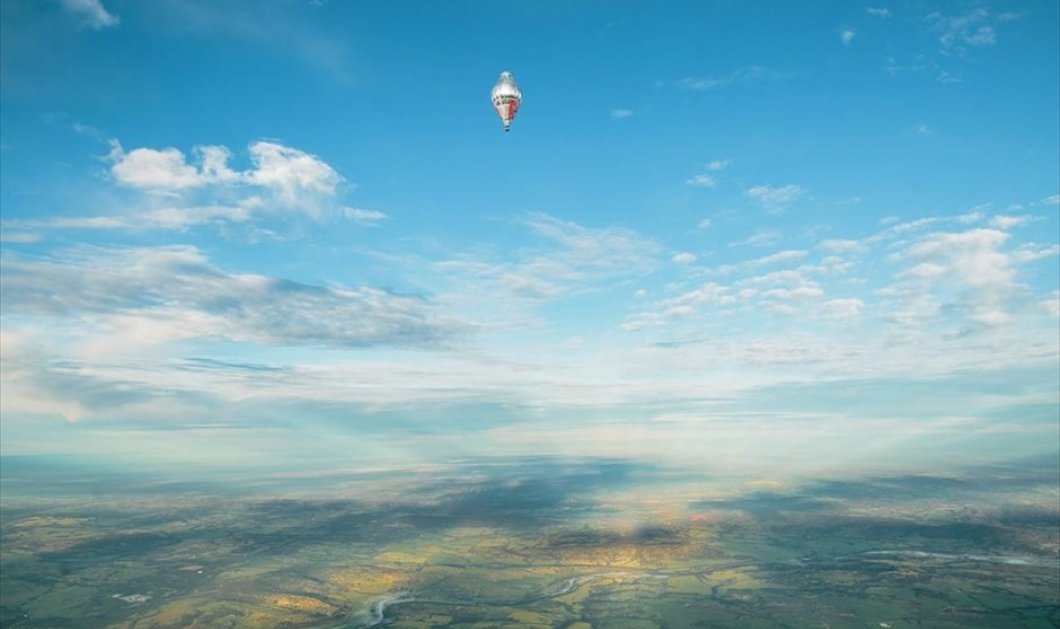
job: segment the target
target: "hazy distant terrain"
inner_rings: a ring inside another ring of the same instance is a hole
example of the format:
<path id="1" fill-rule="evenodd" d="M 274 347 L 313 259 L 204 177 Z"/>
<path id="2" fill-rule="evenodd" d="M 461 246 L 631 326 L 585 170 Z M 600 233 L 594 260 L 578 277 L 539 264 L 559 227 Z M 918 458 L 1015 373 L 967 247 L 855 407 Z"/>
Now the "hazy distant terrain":
<path id="1" fill-rule="evenodd" d="M 764 479 L 696 476 L 672 469 L 613 459 L 571 461 L 555 458 L 468 461 L 416 470 L 179 483 L 168 479 L 98 471 L 63 459 L 3 458 L 0 599 L 4 627 L 425 627 L 438 626 L 583 627 L 802 626 L 1060 627 L 1060 519 L 1055 460 L 978 469 L 950 475 L 903 475 L 788 483 Z"/>

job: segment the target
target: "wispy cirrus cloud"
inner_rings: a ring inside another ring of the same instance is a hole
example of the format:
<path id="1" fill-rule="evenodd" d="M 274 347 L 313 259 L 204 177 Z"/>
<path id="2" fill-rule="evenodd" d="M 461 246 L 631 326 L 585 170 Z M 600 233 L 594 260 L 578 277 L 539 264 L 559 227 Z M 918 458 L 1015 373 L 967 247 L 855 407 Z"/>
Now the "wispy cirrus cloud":
<path id="1" fill-rule="evenodd" d="M 377 210 L 372 210 L 347 207 L 343 209 L 343 215 L 347 218 L 356 222 L 371 224 L 377 223 L 388 218 L 386 214 Z"/>
<path id="2" fill-rule="evenodd" d="M 937 82 L 945 84 L 959 83 L 963 81 L 962 77 L 945 68 L 934 59 L 922 54 L 918 54 L 906 59 L 902 59 L 892 56 L 886 57 L 884 69 L 892 77 L 904 74 L 922 74 L 933 75 Z"/>
<path id="3" fill-rule="evenodd" d="M 0 230 L 0 242 L 15 243 L 25 244 L 38 242 L 42 240 L 41 234 L 27 231 L 20 231 Z"/>
<path id="4" fill-rule="evenodd" d="M 476 306 L 469 308 L 481 316 L 501 305 L 510 310 L 521 311 L 524 302 L 532 303 L 557 299 L 573 292 L 604 289 L 613 282 L 648 274 L 656 267 L 662 249 L 659 244 L 628 229 L 614 226 L 589 227 L 539 212 L 523 216 L 519 221 L 537 239 L 534 244 L 501 257 L 479 253 L 463 253 L 429 265 L 439 276 L 439 280 L 453 289 L 447 299 L 465 304 L 488 300 L 492 308 Z M 521 316 L 509 311 L 516 321 Z M 496 295 L 505 295 L 505 299 L 498 299 Z"/>
<path id="5" fill-rule="evenodd" d="M 971 47 L 987 46 L 996 44 L 996 33 L 994 25 L 995 19 L 986 8 L 977 8 L 960 15 L 945 15 L 939 12 L 933 12 L 924 18 L 930 29 L 938 33 L 939 41 L 943 54 L 952 55 L 962 55 Z"/>
<path id="6" fill-rule="evenodd" d="M 798 185 L 790 184 L 777 187 L 766 185 L 755 186 L 746 190 L 745 194 L 766 210 L 772 212 L 779 212 L 806 193 L 805 189 Z"/>
<path id="7" fill-rule="evenodd" d="M 623 330 L 634 331 L 649 326 L 662 326 L 673 320 L 700 314 L 709 309 L 717 309 L 730 314 L 736 309 L 753 306 L 780 314 L 793 314 L 796 310 L 795 305 L 824 296 L 824 289 L 811 276 L 829 274 L 836 268 L 835 260 L 829 259 L 816 264 L 809 264 L 765 272 L 760 272 L 767 267 L 781 266 L 804 259 L 810 252 L 803 250 L 785 250 L 756 258 L 703 270 L 700 274 L 727 279 L 725 284 L 719 279 L 713 279 L 674 296 L 656 300 L 641 308 L 622 325 Z"/>
<path id="8" fill-rule="evenodd" d="M 784 75 L 775 72 L 771 72 L 760 66 L 752 65 L 738 69 L 727 75 L 711 77 L 698 77 L 690 76 L 682 78 L 674 82 L 678 88 L 691 91 L 706 91 L 725 86 L 754 83 L 766 79 L 780 78 Z"/>
<path id="9" fill-rule="evenodd" d="M 644 237 L 629 229 L 613 226 L 592 228 L 542 213 L 531 213 L 523 223 L 534 233 L 559 245 L 560 250 L 547 255 L 565 269 L 559 274 L 574 277 L 620 274 L 641 274 L 650 271 L 655 265 L 660 246 L 654 241 Z"/>
<path id="10" fill-rule="evenodd" d="M 746 238 L 742 240 L 730 243 L 728 247 L 751 246 L 768 246 L 776 243 L 783 239 L 783 234 L 779 230 L 765 229 L 756 231 Z"/>
<path id="11" fill-rule="evenodd" d="M 833 253 L 862 253 L 868 250 L 868 247 L 863 243 L 857 240 L 849 239 L 827 239 L 819 243 L 817 247 Z"/>
<path id="12" fill-rule="evenodd" d="M 62 6 L 72 15 L 79 20 L 82 26 L 96 30 L 117 26 L 120 22 L 120 18 L 106 9 L 100 0 L 61 0 Z"/>
<path id="13" fill-rule="evenodd" d="M 805 258 L 809 253 L 804 250 L 785 250 L 757 258 L 735 263 L 721 265 L 712 269 L 707 269 L 706 273 L 717 275 L 730 275 L 736 272 L 759 268 L 776 264 L 794 261 Z"/>
<path id="14" fill-rule="evenodd" d="M 318 27 L 318 8 L 311 3 L 293 2 L 254 4 L 200 0 L 160 0 L 145 5 L 147 12 L 166 30 L 220 38 L 275 51 L 281 51 L 284 56 L 299 60 L 326 73 L 338 83 L 346 84 L 354 79 L 347 44 Z"/>
<path id="15" fill-rule="evenodd" d="M 44 230 L 126 230 L 135 231 L 151 229 L 183 230 L 200 225 L 244 223 L 250 220 L 255 209 L 261 205 L 260 198 L 252 197 L 233 205 L 222 205 L 218 204 L 162 207 L 125 215 L 77 217 L 68 216 L 47 218 L 15 220 L 4 222 L 7 226 Z"/>
<path id="16" fill-rule="evenodd" d="M 707 163 L 704 167 L 707 172 L 694 175 L 685 181 L 686 185 L 703 188 L 712 188 L 716 186 L 718 181 L 717 177 L 719 172 L 729 167 L 732 162 L 728 159 L 716 159 Z"/>
<path id="17" fill-rule="evenodd" d="M 912 133 L 915 136 L 924 138 L 934 136 L 936 132 L 933 127 L 925 123 L 920 123 L 913 128 Z"/>

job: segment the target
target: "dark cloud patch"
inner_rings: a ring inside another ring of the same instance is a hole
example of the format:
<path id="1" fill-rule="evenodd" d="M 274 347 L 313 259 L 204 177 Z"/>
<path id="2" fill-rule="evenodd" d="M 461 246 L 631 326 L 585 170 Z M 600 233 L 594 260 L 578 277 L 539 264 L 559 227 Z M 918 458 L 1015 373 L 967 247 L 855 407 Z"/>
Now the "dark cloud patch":
<path id="1" fill-rule="evenodd" d="M 843 500 L 901 500 L 927 498 L 953 498 L 975 493 L 1000 491 L 1008 489 L 1027 489 L 1046 483 L 1050 480 L 1037 475 L 960 477 L 925 475 L 902 475 L 859 480 L 832 480 L 816 482 L 805 490 L 815 496 Z"/>
<path id="2" fill-rule="evenodd" d="M 443 498 L 426 510 L 414 510 L 404 515 L 404 519 L 413 525 L 429 527 L 467 526 L 538 527 L 553 521 L 566 519 L 579 510 L 592 508 L 592 497 L 595 492 L 639 483 L 659 471 L 651 465 L 622 460 L 593 460 L 574 462 L 555 457 L 525 457 L 498 466 L 489 461 L 472 463 L 459 469 L 465 480 L 458 476 L 427 485 L 422 491 L 431 494 L 442 492 Z"/>
<path id="3" fill-rule="evenodd" d="M 972 548 L 995 548 L 1010 547 L 1013 540 L 1012 533 L 994 524 L 955 521 L 938 523 L 928 523 L 896 518 L 835 516 L 820 518 L 810 522 L 803 521 L 803 525 L 835 538 L 869 539 L 876 540 L 881 544 L 928 545 L 932 542 L 941 540 L 958 541 Z"/>
<path id="4" fill-rule="evenodd" d="M 100 528 L 99 535 L 45 558 L 66 563 L 74 559 L 111 561 L 153 552 L 172 544 L 207 542 L 221 537 L 234 541 L 247 553 L 293 552 L 309 545 L 341 542 L 364 548 L 457 527 L 482 526 L 534 534 L 545 526 L 569 522 L 572 515 L 594 508 L 593 491 L 618 488 L 649 478 L 657 471 L 654 467 L 622 460 L 572 461 L 549 457 L 512 459 L 506 464 L 486 460 L 449 467 L 430 475 L 431 481 L 423 483 L 422 472 L 370 473 L 296 478 L 293 483 L 272 478 L 257 482 L 224 483 L 222 479 L 201 482 L 158 473 L 146 476 L 80 458 L 3 458 L 5 487 L 12 475 L 35 483 L 30 491 L 46 489 L 80 497 L 92 487 L 101 488 L 107 498 L 94 514 L 103 525 L 108 517 L 124 517 L 144 529 L 137 537 Z M 324 484 L 339 486 L 351 480 L 365 481 L 376 477 L 383 484 L 415 479 L 418 491 L 395 492 L 384 502 L 356 499 L 268 498 L 276 493 L 307 486 L 317 489 Z M 168 520 L 178 516 L 188 522 L 178 534 L 162 534 L 151 529 L 164 521 L 137 519 L 121 511 L 124 497 L 184 493 L 173 509 L 161 515 Z M 219 508 L 217 496 L 226 496 L 233 515 L 229 529 L 195 526 L 202 509 Z M 671 544 L 676 533 L 663 527 L 645 526 L 622 538 L 642 544 Z M 202 502 L 185 502 L 189 495 L 202 495 Z M 85 484 L 72 488 L 69 479 L 80 478 Z M 610 543 L 598 535 L 595 543 Z"/>
<path id="5" fill-rule="evenodd" d="M 857 544 L 869 539 L 880 547 L 926 549 L 941 547 L 951 550 L 997 549 L 1034 554 L 1042 552 L 1041 544 L 1021 534 L 1022 530 L 1060 531 L 1060 505 L 1057 501 L 1056 454 L 1017 461 L 1002 465 L 969 467 L 949 475 L 886 475 L 848 479 L 826 479 L 809 482 L 788 492 L 772 491 L 754 491 L 734 498 L 696 502 L 689 505 L 694 511 L 740 511 L 770 530 L 796 529 L 808 531 L 810 535 Z"/>
<path id="6" fill-rule="evenodd" d="M 634 528 L 630 531 L 621 531 L 599 528 L 584 528 L 572 530 L 561 530 L 547 535 L 542 544 L 547 551 L 592 549 L 631 544 L 639 546 L 652 546 L 657 547 L 676 546 L 687 544 L 690 538 L 686 528 L 675 526 L 668 526 L 648 523 Z"/>
<path id="7" fill-rule="evenodd" d="M 800 495 L 783 494 L 778 492 L 758 491 L 743 497 L 733 499 L 700 501 L 690 503 L 689 508 L 696 510 L 737 510 L 746 512 L 752 515 L 765 517 L 776 516 L 790 512 L 811 512 L 832 511 L 836 509 L 836 504 L 830 501 L 817 498 Z"/>

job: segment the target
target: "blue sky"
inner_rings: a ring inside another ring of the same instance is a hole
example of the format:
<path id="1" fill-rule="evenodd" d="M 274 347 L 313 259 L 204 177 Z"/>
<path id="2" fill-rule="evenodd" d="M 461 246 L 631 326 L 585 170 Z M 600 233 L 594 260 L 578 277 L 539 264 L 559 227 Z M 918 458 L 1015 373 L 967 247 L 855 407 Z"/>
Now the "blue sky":
<path id="1" fill-rule="evenodd" d="M 778 474 L 887 464 L 916 468 L 1028 456 L 1057 449 L 1060 374 L 1060 14 L 1056 2 L 814 3 L 802 8 L 768 2 L 600 3 L 263 2 L 5 0 L 2 7 L 2 441 L 3 454 L 82 454 L 215 465 L 321 462 L 374 465 L 488 454 L 641 457 Z M 504 134 L 487 96 L 501 70 L 513 72 L 525 96 L 511 133 Z"/>

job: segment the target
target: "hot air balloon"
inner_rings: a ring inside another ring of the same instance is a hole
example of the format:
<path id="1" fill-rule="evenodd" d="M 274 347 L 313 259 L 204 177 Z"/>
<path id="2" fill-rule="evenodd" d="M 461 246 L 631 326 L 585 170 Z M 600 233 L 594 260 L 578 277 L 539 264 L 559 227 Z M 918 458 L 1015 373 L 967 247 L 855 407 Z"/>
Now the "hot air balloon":
<path id="1" fill-rule="evenodd" d="M 521 93 L 511 72 L 503 71 L 491 91 L 491 102 L 503 122 L 505 132 L 510 131 L 510 125 L 521 103 Z"/>

